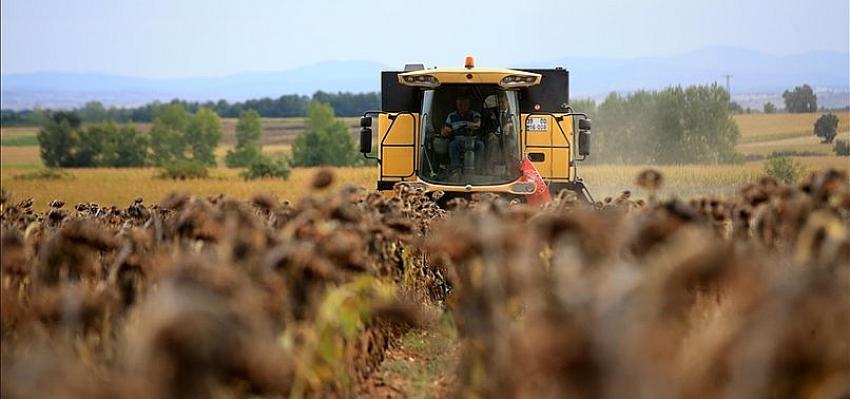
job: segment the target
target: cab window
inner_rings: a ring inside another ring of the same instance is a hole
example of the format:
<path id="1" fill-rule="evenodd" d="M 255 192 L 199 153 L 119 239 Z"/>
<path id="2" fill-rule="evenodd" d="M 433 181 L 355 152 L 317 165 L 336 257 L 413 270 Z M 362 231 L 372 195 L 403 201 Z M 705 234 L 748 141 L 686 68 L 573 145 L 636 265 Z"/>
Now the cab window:
<path id="1" fill-rule="evenodd" d="M 520 175 L 519 121 L 517 92 L 503 89 L 496 85 L 446 85 L 425 92 L 422 105 L 421 150 L 419 173 L 422 180 L 438 184 L 463 185 L 482 185 L 503 184 L 516 180 Z"/>

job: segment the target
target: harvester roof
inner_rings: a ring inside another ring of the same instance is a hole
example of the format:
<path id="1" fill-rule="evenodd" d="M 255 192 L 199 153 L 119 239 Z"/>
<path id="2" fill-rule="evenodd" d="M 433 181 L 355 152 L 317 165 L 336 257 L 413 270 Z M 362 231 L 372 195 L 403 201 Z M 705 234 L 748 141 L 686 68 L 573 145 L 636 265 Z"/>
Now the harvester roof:
<path id="1" fill-rule="evenodd" d="M 465 67 L 443 67 L 413 71 L 398 74 L 399 83 L 407 86 L 422 87 L 437 87 L 443 84 L 498 84 L 506 88 L 514 88 L 534 86 L 540 83 L 542 75 L 531 72 L 501 68 L 475 67 L 473 62 L 468 59 Z"/>

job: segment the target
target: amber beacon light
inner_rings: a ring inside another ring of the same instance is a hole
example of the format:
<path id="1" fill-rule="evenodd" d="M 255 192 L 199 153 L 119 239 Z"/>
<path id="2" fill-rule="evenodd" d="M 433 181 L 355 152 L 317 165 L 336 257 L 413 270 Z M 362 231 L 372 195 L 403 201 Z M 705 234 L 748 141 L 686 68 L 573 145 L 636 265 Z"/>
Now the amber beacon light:
<path id="1" fill-rule="evenodd" d="M 475 61 L 473 56 L 469 55 L 465 57 L 465 68 L 470 69 L 474 67 Z"/>

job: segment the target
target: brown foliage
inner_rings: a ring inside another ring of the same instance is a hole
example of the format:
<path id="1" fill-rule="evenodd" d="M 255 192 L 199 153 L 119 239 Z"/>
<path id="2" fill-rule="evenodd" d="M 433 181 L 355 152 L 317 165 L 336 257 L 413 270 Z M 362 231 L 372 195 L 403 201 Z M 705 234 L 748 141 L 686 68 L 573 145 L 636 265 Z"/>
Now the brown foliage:
<path id="1" fill-rule="evenodd" d="M 497 200 L 488 206 L 459 206 L 456 216 L 435 225 L 428 239 L 429 255 L 441 258 L 456 279 L 451 303 L 465 348 L 460 368 L 460 396 L 501 397 L 840 397 L 850 394 L 850 216 L 845 200 L 850 191 L 846 173 L 824 170 L 795 187 L 767 178 L 745 187 L 733 199 L 703 198 L 636 203 L 628 194 L 596 204 L 594 208 L 562 204 L 563 196 L 542 210 L 516 209 L 506 214 Z M 638 178 L 651 194 L 664 178 L 648 171 Z M 511 213 L 531 216 L 511 217 Z"/>
<path id="2" fill-rule="evenodd" d="M 420 322 L 418 312 L 409 299 L 441 300 L 427 293 L 446 293 L 446 289 L 405 282 L 404 273 L 431 275 L 420 255 L 403 254 L 431 223 L 416 213 L 442 214 L 421 193 L 406 191 L 390 200 L 346 187 L 337 194 L 308 198 L 295 205 L 259 194 L 249 204 L 220 196 L 201 198 L 177 193 L 150 207 L 140 197 L 124 209 L 83 202 L 67 213 L 58 199 L 44 215 L 33 211 L 31 201 L 2 205 L 2 397 L 194 397 L 259 395 L 288 396 L 295 390 L 308 396 L 346 396 L 356 381 L 378 366 L 393 335 Z M 334 325 L 317 325 L 322 303 L 334 293 L 365 277 L 396 286 L 396 299 L 370 295 L 361 299 L 374 310 L 348 315 L 349 309 L 339 308 L 340 317 L 356 317 L 356 335 L 333 333 Z M 319 354 L 338 344 L 344 349 L 337 360 L 349 377 L 327 373 Z M 325 188 L 333 178 L 324 171 L 313 180 L 315 188 Z M 445 281 L 433 277 L 427 284 L 443 286 Z"/>
<path id="3" fill-rule="evenodd" d="M 630 192 L 587 206 L 565 191 L 541 209 L 485 194 L 449 200 L 449 212 L 434 205 L 442 193 L 426 195 L 416 188 L 400 183 L 393 198 L 351 186 L 327 193 L 334 176 L 325 169 L 311 183 L 317 194 L 292 203 L 264 194 L 244 203 L 221 196 L 202 198 L 177 193 L 150 207 L 138 199 L 124 209 L 83 202 L 67 212 L 57 200 L 45 214 L 32 211 L 32 202 L 2 203 L 2 396 L 88 397 L 351 396 L 353 384 L 377 369 L 395 334 L 424 322 L 420 302 L 446 303 L 457 325 L 462 351 L 457 387 L 459 396 L 499 397 L 840 397 L 850 394 L 850 186 L 846 172 L 823 171 L 792 187 L 769 177 L 743 187 L 734 198 L 659 199 L 654 196 L 664 177 L 651 170 L 638 177 L 650 200 L 635 199 Z M 396 287 L 391 298 L 381 295 L 385 286 Z"/>

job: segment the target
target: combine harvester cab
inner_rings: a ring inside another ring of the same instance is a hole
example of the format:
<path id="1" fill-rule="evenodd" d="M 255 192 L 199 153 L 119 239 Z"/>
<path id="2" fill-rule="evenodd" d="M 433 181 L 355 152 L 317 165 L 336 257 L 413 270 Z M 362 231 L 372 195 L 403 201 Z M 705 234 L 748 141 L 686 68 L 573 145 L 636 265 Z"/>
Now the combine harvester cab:
<path id="1" fill-rule="evenodd" d="M 590 120 L 586 114 L 573 112 L 569 105 L 569 74 L 565 69 L 522 69 L 478 68 L 468 56 L 464 67 L 426 69 L 421 65 L 407 65 L 404 71 L 382 71 L 382 110 L 365 112 L 361 120 L 360 151 L 368 158 L 377 160 L 379 171 L 377 189 L 391 195 L 395 183 L 404 182 L 429 192 L 442 191 L 445 199 L 477 192 L 489 192 L 516 198 L 524 198 L 537 192 L 539 187 L 524 176 L 522 167 L 525 157 L 535 167 L 553 194 L 565 189 L 576 192 L 580 198 L 592 201 L 590 194 L 577 173 L 576 163 L 585 159 L 590 152 Z M 377 148 L 372 148 L 373 128 L 377 135 Z"/>

